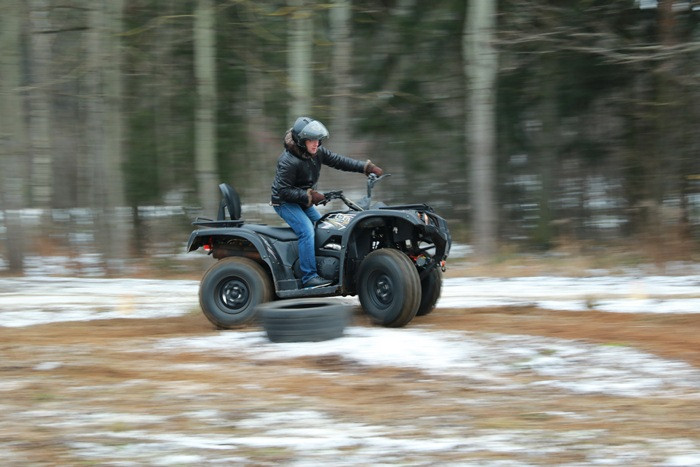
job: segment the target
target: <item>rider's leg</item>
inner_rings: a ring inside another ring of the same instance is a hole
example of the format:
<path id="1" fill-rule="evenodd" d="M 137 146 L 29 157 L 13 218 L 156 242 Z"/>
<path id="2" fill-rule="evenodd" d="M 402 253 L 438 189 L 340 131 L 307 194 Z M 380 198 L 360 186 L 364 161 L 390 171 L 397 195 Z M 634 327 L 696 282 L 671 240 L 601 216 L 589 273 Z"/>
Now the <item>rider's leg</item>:
<path id="1" fill-rule="evenodd" d="M 293 203 L 285 203 L 278 206 L 274 206 L 275 211 L 286 221 L 298 236 L 298 250 L 301 270 L 303 275 L 301 282 L 305 284 L 311 279 L 317 276 L 314 239 L 314 226 L 311 218 L 314 217 L 316 221 L 320 216 L 314 207 L 303 209 L 300 205 Z"/>
<path id="2" fill-rule="evenodd" d="M 306 214 L 311 221 L 311 222 L 315 224 L 321 217 L 320 213 L 319 213 L 315 207 L 316 206 L 311 206 L 309 207 L 304 209 L 305 214 Z"/>

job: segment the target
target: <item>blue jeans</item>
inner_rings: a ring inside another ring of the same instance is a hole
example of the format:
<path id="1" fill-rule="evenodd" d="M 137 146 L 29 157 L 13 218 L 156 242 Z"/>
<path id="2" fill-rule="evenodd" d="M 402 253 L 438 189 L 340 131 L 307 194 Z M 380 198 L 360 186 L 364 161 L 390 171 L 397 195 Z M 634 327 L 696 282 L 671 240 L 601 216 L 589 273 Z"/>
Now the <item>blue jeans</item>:
<path id="1" fill-rule="evenodd" d="M 304 284 L 317 275 L 315 252 L 315 238 L 314 223 L 319 220 L 321 216 L 314 206 L 304 208 L 295 203 L 284 203 L 278 206 L 273 206 L 278 215 L 288 223 L 298 237 L 298 251 L 301 271 L 303 275 L 302 280 Z"/>

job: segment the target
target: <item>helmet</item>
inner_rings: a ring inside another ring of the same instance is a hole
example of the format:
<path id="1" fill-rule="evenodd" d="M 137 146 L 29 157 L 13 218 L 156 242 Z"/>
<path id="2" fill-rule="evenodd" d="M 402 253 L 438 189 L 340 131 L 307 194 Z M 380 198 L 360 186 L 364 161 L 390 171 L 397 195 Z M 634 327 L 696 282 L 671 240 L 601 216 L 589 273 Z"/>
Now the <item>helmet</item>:
<path id="1" fill-rule="evenodd" d="M 329 132 L 325 126 L 320 121 L 307 117 L 298 117 L 291 130 L 292 138 L 297 145 L 303 148 L 307 140 L 319 140 L 319 144 L 325 139 L 329 137 Z"/>

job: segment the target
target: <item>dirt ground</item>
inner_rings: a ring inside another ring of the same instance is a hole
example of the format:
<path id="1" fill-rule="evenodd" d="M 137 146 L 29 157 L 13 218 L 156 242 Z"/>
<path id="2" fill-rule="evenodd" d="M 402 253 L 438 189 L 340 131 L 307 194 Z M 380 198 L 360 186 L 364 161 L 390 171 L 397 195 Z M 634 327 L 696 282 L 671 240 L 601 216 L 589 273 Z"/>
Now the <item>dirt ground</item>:
<path id="1" fill-rule="evenodd" d="M 494 387 L 484 381 L 429 374 L 418 369 L 366 365 L 338 356 L 258 360 L 245 355 L 158 348 L 154 344 L 162 339 L 219 335 L 199 312 L 175 318 L 152 320 L 127 319 L 61 323 L 23 328 L 0 328 L 0 450 L 8 465 L 199 465 L 203 463 L 262 465 L 448 464 L 471 465 L 692 465 L 700 459 L 700 407 L 697 396 L 624 397 L 602 394 L 577 394 L 534 385 L 527 390 Z M 593 343 L 628 347 L 700 368 L 700 315 L 663 315 L 549 311 L 533 308 L 489 308 L 473 310 L 439 309 L 410 323 L 409 328 L 555 337 Z M 354 326 L 371 326 L 358 309 L 354 316 Z M 533 376 L 524 371 L 513 378 L 526 382 Z M 247 329 L 227 332 L 259 332 L 253 325 Z"/>

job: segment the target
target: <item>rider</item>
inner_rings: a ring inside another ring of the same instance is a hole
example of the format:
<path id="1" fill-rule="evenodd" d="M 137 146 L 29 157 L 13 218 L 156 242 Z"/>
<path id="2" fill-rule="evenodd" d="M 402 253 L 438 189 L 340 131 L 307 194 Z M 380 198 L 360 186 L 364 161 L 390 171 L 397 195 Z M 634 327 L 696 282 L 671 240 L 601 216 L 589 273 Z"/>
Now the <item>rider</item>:
<path id="1" fill-rule="evenodd" d="M 271 189 L 271 203 L 275 210 L 291 227 L 298 236 L 298 250 L 301 270 L 303 275 L 302 282 L 304 288 L 313 288 L 331 285 L 332 281 L 318 276 L 315 257 L 314 226 L 321 216 L 314 206 L 324 201 L 324 195 L 315 190 L 320 174 L 322 164 L 341 170 L 381 176 L 384 171 L 369 160 L 362 162 L 333 152 L 322 146 L 322 141 L 329 137 L 329 132 L 321 122 L 308 117 L 298 117 L 292 128 L 287 131 L 284 138 L 284 151 L 279 157 L 275 176 Z"/>

